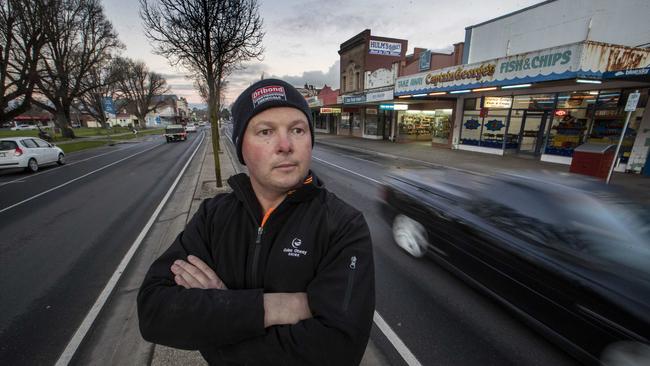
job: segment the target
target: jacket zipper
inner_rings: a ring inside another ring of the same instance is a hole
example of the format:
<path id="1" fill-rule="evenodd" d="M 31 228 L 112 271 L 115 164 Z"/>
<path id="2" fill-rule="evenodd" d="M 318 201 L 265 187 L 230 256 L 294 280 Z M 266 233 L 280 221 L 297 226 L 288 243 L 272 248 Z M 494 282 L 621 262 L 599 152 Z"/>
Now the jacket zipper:
<path id="1" fill-rule="evenodd" d="M 258 228 L 255 244 L 252 263 L 252 277 L 253 289 L 258 287 L 257 281 L 258 269 L 258 265 L 259 255 L 261 248 L 261 237 L 263 233 L 263 225 Z"/>
<path id="2" fill-rule="evenodd" d="M 352 293 L 353 286 L 354 282 L 354 276 L 356 269 L 357 257 L 353 255 L 350 259 L 348 278 L 347 286 L 344 298 L 343 307 L 343 311 L 346 312 L 348 308 Z"/>
<path id="3" fill-rule="evenodd" d="M 258 282 L 258 266 L 259 258 L 261 247 L 261 241 L 262 235 L 264 231 L 264 226 L 271 214 L 275 208 L 270 208 L 266 213 L 263 218 L 262 222 L 258 229 L 254 247 L 253 255 L 251 276 L 252 280 L 253 288 L 257 288 L 261 286 Z"/>

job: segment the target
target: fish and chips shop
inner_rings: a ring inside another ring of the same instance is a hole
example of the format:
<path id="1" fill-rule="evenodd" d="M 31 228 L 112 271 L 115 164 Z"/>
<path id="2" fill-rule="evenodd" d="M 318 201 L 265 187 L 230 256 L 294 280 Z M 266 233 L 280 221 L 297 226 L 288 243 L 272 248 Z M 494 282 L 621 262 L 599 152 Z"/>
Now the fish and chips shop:
<path id="1" fill-rule="evenodd" d="M 640 96 L 637 108 L 633 112 L 624 136 L 617 170 L 640 172 L 646 160 L 648 136 L 644 137 L 650 129 L 650 114 L 644 114 L 648 99 L 649 77 L 631 77 L 643 72 L 629 70 L 650 66 L 650 50 L 588 41 L 584 41 L 471 64 L 465 64 L 398 78 L 395 87 L 395 96 L 404 100 L 415 100 L 434 96 L 456 97 L 456 104 L 452 148 L 499 155 L 512 154 L 527 155 L 547 162 L 571 164 L 574 150 L 582 144 L 617 144 L 621 136 L 626 115 L 624 107 L 630 93 L 638 91 Z"/>

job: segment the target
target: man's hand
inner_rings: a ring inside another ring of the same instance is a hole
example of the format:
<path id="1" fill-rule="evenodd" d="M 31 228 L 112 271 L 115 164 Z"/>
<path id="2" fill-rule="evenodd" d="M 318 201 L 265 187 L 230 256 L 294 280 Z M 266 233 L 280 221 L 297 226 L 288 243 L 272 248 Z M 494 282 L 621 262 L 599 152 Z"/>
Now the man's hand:
<path id="1" fill-rule="evenodd" d="M 311 318 L 312 314 L 308 303 L 307 294 L 303 292 L 297 293 L 264 293 L 264 311 L 265 309 L 264 324 L 265 328 L 274 325 L 295 324 L 302 320 Z"/>
<path id="2" fill-rule="evenodd" d="M 227 289 L 224 283 L 210 267 L 196 256 L 190 255 L 187 258 L 187 262 L 183 260 L 176 260 L 171 267 L 171 271 L 175 275 L 174 279 L 177 285 L 182 286 L 187 289 L 191 288 L 210 289 Z"/>

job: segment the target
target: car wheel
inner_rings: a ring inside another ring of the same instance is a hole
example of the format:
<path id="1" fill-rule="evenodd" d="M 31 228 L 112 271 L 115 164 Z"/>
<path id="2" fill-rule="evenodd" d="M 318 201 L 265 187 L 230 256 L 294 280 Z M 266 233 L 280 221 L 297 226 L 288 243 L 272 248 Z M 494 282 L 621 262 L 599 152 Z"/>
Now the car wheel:
<path id="1" fill-rule="evenodd" d="M 399 246 L 411 255 L 417 258 L 423 257 L 427 251 L 428 241 L 426 230 L 423 225 L 407 216 L 399 214 L 394 218 L 392 229 L 394 239 L 398 246 Z"/>
<path id="2" fill-rule="evenodd" d="M 64 165 L 66 163 L 64 154 L 60 153 L 59 152 L 57 163 L 59 165 Z"/>
<path id="3" fill-rule="evenodd" d="M 34 173 L 37 172 L 39 167 L 37 162 L 34 158 L 30 158 L 32 159 L 29 159 L 28 164 L 26 168 L 27 171 L 30 172 Z"/>

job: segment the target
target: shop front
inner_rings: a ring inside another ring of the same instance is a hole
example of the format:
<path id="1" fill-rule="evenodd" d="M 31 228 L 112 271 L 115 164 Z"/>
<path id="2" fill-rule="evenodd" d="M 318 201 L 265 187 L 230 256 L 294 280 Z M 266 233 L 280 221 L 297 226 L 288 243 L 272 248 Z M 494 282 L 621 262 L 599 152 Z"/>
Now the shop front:
<path id="1" fill-rule="evenodd" d="M 449 102 L 447 108 L 440 108 L 440 103 L 432 104 L 404 104 L 407 108 L 397 112 L 397 141 L 424 141 L 431 142 L 438 145 L 448 145 L 450 141 L 452 126 L 453 102 Z"/>
<path id="2" fill-rule="evenodd" d="M 463 114 L 459 137 L 459 149 L 502 155 L 512 153 L 537 157 L 543 161 L 566 164 L 571 164 L 574 149 L 585 143 L 616 145 L 621 135 L 625 118 L 624 103 L 629 93 L 638 89 L 603 89 L 601 90 L 579 90 L 505 96 L 482 96 L 461 99 L 463 104 Z M 622 143 L 620 164 L 626 164 L 632 150 L 637 133 L 640 129 L 648 93 L 647 89 L 641 89 L 640 107 L 634 112 Z M 491 107 L 494 100 L 499 100 L 498 108 Z"/>
<path id="3" fill-rule="evenodd" d="M 619 170 L 625 169 L 634 148 L 639 130 L 643 130 L 647 119 L 644 115 L 649 83 L 602 79 L 603 73 L 619 67 L 633 68 L 650 63 L 650 50 L 633 48 L 586 41 L 473 64 L 462 65 L 397 79 L 395 94 L 404 100 L 412 100 L 422 96 L 445 96 L 457 98 L 453 144 L 455 148 L 499 155 L 514 154 L 534 157 L 547 162 L 570 164 L 576 147 L 585 143 L 617 144 L 622 132 L 625 117 L 624 108 L 628 94 L 638 89 L 641 93 L 641 100 L 623 140 Z"/>

